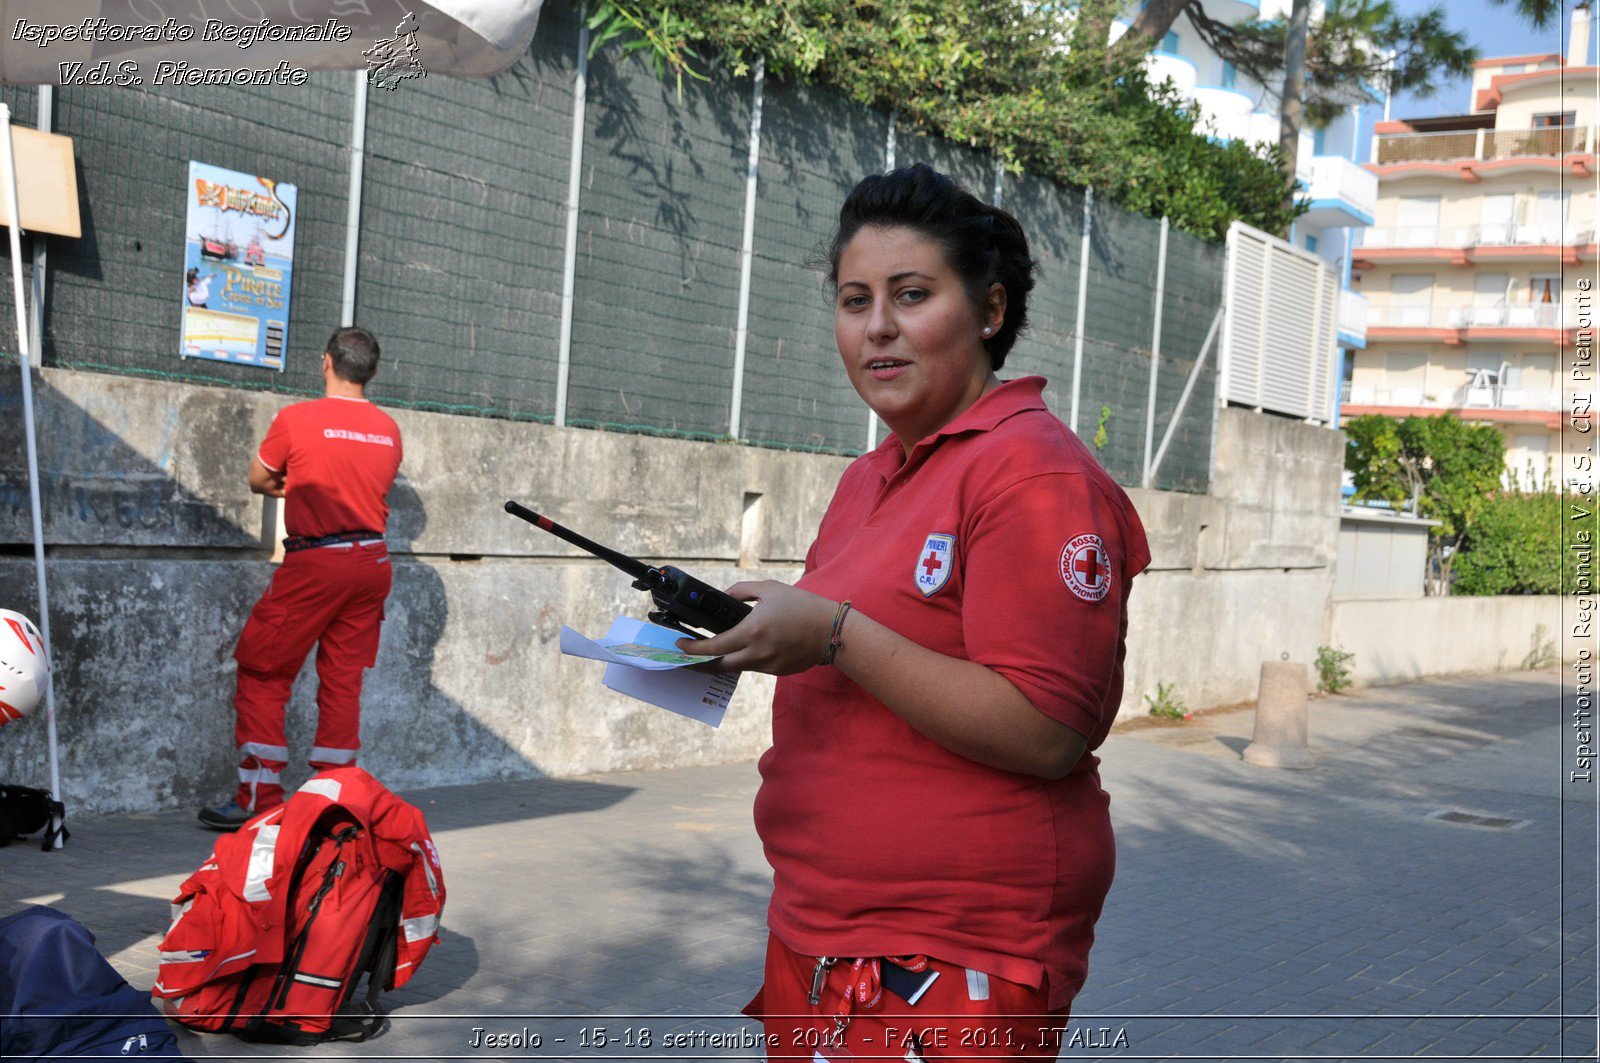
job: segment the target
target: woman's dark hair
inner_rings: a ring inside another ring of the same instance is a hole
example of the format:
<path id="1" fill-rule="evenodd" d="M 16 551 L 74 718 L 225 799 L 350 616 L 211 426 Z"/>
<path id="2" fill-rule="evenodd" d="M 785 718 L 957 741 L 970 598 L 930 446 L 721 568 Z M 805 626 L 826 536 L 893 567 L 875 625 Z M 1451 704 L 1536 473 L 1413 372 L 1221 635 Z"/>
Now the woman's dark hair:
<path id="1" fill-rule="evenodd" d="M 192 284 L 198 281 L 199 275 L 199 271 L 198 267 L 190 267 L 186 273 L 186 284 Z"/>
<path id="2" fill-rule="evenodd" d="M 982 202 L 946 175 L 921 164 L 864 178 L 850 192 L 840 210 L 838 226 L 827 251 L 829 285 L 837 287 L 839 262 L 845 248 L 863 226 L 910 228 L 942 246 L 946 260 L 961 278 L 972 300 L 980 306 L 992 283 L 1001 283 L 1008 299 L 1003 320 L 995 335 L 983 341 L 994 371 L 1001 369 L 1016 339 L 1027 326 L 1027 293 L 1032 289 L 1034 266 L 1026 237 L 1018 221 L 1006 211 Z"/>

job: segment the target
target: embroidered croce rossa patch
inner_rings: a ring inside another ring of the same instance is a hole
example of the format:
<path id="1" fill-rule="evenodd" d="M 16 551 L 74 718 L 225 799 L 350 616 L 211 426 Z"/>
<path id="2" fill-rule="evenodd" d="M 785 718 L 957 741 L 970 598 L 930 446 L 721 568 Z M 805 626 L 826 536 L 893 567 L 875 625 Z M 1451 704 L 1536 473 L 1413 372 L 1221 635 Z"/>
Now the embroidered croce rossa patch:
<path id="1" fill-rule="evenodd" d="M 914 572 L 915 584 L 924 597 L 933 595 L 947 583 L 954 566 L 954 554 L 955 536 L 948 534 L 937 533 L 928 535 L 919 553 Z"/>
<path id="2" fill-rule="evenodd" d="M 1060 575 L 1067 588 L 1076 596 L 1087 601 L 1100 601 L 1108 594 L 1113 576 L 1111 562 L 1101 538 L 1094 533 L 1084 533 L 1074 537 L 1066 543 L 1060 555 L 1059 566 Z"/>

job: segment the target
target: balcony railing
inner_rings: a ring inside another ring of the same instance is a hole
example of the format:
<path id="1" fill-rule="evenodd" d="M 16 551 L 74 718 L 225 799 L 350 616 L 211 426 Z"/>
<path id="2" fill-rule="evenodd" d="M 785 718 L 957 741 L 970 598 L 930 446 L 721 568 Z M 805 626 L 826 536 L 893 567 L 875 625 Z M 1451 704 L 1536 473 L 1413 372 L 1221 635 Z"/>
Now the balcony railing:
<path id="1" fill-rule="evenodd" d="M 1341 385 L 1341 404 L 1359 406 L 1392 406 L 1446 409 L 1486 409 L 1556 411 L 1562 410 L 1562 397 L 1559 389 L 1542 388 L 1532 389 L 1514 383 L 1493 382 L 1486 386 L 1474 386 L 1471 381 L 1457 386 L 1353 386 L 1349 381 Z"/>
<path id="2" fill-rule="evenodd" d="M 1387 304 L 1368 306 L 1368 327 L 1448 329 L 1477 328 L 1554 329 L 1562 327 L 1562 305 L 1555 303 L 1498 305 L 1494 304 L 1474 304 L 1465 306 L 1437 307 L 1430 304 Z M 1573 322 L 1576 316 L 1569 310 L 1566 321 Z"/>
<path id="3" fill-rule="evenodd" d="M 1364 340 L 1367 334 L 1369 308 L 1367 300 L 1361 293 L 1345 290 L 1339 293 L 1336 322 L 1338 333 Z"/>
<path id="4" fill-rule="evenodd" d="M 1453 327 L 1478 328 L 1519 328 L 1552 329 L 1561 327 L 1563 307 L 1558 303 L 1523 305 L 1475 305 L 1454 309 Z"/>
<path id="5" fill-rule="evenodd" d="M 1381 226 L 1370 227 L 1363 231 L 1362 246 L 1374 248 L 1452 248 L 1522 246 L 1586 246 L 1596 242 L 1595 228 L 1537 223 L 1527 224 L 1487 223 L 1478 225 L 1443 227 L 1437 225 Z"/>
<path id="6" fill-rule="evenodd" d="M 1537 224 L 1489 223 L 1459 228 L 1456 246 L 1583 246 L 1595 243 L 1594 227 L 1563 226 L 1552 224 Z"/>
<path id="7" fill-rule="evenodd" d="M 1436 328 L 1440 329 L 1457 327 L 1453 322 L 1453 317 L 1458 311 L 1449 308 L 1435 307 L 1430 304 L 1392 304 L 1368 305 L 1368 327 L 1413 328 Z"/>
<path id="8" fill-rule="evenodd" d="M 1446 235 L 1438 225 L 1412 225 L 1404 226 L 1370 227 L 1363 231 L 1362 247 L 1421 247 L 1460 246 L 1455 244 L 1445 244 L 1440 242 Z"/>
<path id="9" fill-rule="evenodd" d="M 1592 154 L 1595 149 L 1595 126 L 1571 126 L 1539 129 L 1485 130 L 1438 133 L 1381 134 L 1376 137 L 1374 160 L 1379 165 L 1412 162 L 1444 162 L 1467 159 L 1482 161 L 1523 157 L 1548 157 L 1580 153 Z"/>
<path id="10" fill-rule="evenodd" d="M 1342 156 L 1313 156 L 1309 196 L 1312 200 L 1339 199 L 1370 216 L 1375 212 L 1378 193 L 1378 183 L 1376 175 Z"/>

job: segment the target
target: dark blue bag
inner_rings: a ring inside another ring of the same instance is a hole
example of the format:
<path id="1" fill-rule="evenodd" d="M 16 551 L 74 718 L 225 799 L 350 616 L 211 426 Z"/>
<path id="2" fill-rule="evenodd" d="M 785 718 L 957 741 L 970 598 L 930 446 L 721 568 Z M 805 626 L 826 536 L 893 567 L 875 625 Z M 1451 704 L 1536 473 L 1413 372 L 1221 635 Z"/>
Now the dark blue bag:
<path id="1" fill-rule="evenodd" d="M 64 1057 L 131 1057 L 146 1061 L 184 1061 L 170 1028 L 151 1003 L 148 994 L 133 989 L 100 954 L 88 929 L 65 914 L 45 906 L 34 906 L 0 920 L 0 1059 L 23 1062 Z"/>

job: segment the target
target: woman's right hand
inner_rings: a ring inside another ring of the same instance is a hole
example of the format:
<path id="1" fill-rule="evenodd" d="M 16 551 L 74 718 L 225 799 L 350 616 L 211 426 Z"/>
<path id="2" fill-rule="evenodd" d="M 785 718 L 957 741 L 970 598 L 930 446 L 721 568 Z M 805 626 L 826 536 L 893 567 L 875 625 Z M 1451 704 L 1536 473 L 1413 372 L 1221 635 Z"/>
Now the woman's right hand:
<path id="1" fill-rule="evenodd" d="M 751 613 L 735 627 L 710 639 L 696 640 L 686 638 L 678 640 L 678 648 L 685 653 L 722 656 L 705 667 L 717 672 L 756 671 L 779 676 L 797 673 L 820 664 L 827 650 L 838 603 L 780 581 L 767 580 L 736 583 L 727 589 L 729 596 L 752 603 Z"/>

